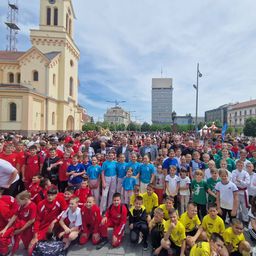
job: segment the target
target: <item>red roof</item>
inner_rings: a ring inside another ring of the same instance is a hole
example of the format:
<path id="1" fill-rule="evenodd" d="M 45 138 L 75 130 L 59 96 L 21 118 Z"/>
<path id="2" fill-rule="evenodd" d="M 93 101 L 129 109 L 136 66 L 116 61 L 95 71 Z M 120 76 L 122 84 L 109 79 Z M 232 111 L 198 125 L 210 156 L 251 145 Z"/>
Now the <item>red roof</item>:
<path id="1" fill-rule="evenodd" d="M 24 54 L 25 54 L 25 52 L 21 52 L 7 51 L 0 51 L 0 60 L 13 61 L 15 61 Z"/>
<path id="2" fill-rule="evenodd" d="M 241 108 L 254 107 L 256 106 L 256 98 L 255 100 L 245 101 L 247 102 L 238 103 L 232 106 L 232 110 L 241 109 Z"/>

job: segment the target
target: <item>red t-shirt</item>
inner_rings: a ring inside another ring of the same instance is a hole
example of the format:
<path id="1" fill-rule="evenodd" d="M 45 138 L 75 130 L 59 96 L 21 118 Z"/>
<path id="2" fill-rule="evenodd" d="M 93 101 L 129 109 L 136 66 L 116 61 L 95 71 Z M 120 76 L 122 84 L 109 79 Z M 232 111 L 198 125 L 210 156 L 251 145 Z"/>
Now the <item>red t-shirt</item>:
<path id="1" fill-rule="evenodd" d="M 29 186 L 28 190 L 31 194 L 31 201 L 32 201 L 36 204 L 37 204 L 41 201 L 42 201 L 43 194 L 42 189 L 40 186 L 40 182 L 38 183 L 31 183 Z M 41 191 L 41 196 L 40 194 Z"/>
<path id="2" fill-rule="evenodd" d="M 7 205 L 7 207 L 11 210 L 11 214 L 12 216 L 16 214 L 18 210 L 19 206 L 15 198 L 11 196 L 7 195 L 2 195 L 0 198 L 0 202 L 2 202 Z"/>
<path id="3" fill-rule="evenodd" d="M 24 171 L 25 180 L 31 182 L 29 181 L 33 178 L 32 177 L 40 173 L 40 158 L 37 154 L 33 156 L 30 155 L 26 157 L 25 162 L 25 173 Z"/>
<path id="4" fill-rule="evenodd" d="M 61 214 L 61 212 L 68 208 L 65 202 L 66 201 L 60 200 L 56 198 L 53 202 L 50 202 L 46 199 L 45 199 L 38 204 L 36 222 L 35 220 L 34 228 L 34 232 L 37 232 L 46 228 Z"/>
<path id="5" fill-rule="evenodd" d="M 88 228 L 88 225 L 93 228 L 93 231 L 96 232 L 99 230 L 100 222 L 101 224 L 102 217 L 100 213 L 100 208 L 96 205 L 94 205 L 90 208 L 92 209 L 89 209 L 85 206 L 83 206 L 81 210 L 82 220 L 82 227 Z"/>
<path id="6" fill-rule="evenodd" d="M 91 195 L 91 191 L 90 188 L 86 187 L 88 188 L 82 189 L 84 188 L 77 189 L 74 194 L 75 196 L 79 197 L 79 205 L 83 204 L 87 201 L 87 197 Z"/>
<path id="7" fill-rule="evenodd" d="M 14 153 L 8 154 L 8 155 L 3 152 L 3 153 L 0 154 L 0 158 L 5 160 L 12 164 L 14 168 L 15 167 L 16 169 L 17 161 L 17 155 Z"/>
<path id="8" fill-rule="evenodd" d="M 30 220 L 35 219 L 37 214 L 37 207 L 35 203 L 34 202 L 30 202 L 27 206 L 21 206 L 18 211 L 17 216 L 18 220 L 24 221 L 27 222 Z"/>
<path id="9" fill-rule="evenodd" d="M 64 163 L 60 165 L 59 168 L 59 181 L 66 181 L 68 180 L 68 176 L 66 174 L 68 166 L 70 165 L 72 161 L 71 159 L 67 159 L 67 160 L 62 159 L 61 161 Z"/>
<path id="10" fill-rule="evenodd" d="M 25 156 L 26 156 L 24 151 L 18 151 L 20 152 L 16 151 L 14 152 L 17 156 L 17 162 L 20 166 L 20 169 L 25 163 Z"/>

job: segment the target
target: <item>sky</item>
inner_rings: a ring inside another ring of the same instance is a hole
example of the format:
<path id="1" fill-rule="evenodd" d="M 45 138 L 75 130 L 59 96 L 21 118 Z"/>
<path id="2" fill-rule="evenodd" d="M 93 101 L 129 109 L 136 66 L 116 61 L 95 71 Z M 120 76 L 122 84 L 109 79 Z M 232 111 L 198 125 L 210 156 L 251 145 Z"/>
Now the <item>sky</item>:
<path id="1" fill-rule="evenodd" d="M 173 110 L 179 115 L 191 114 L 195 116 L 195 102 L 196 92 L 192 85 L 196 83 L 197 63 L 200 63 L 200 71 L 203 75 L 199 80 L 199 116 L 204 116 L 204 112 L 224 104 L 245 101 L 256 98 L 256 1 L 252 0 L 192 0 L 107 0 L 73 0 L 73 4 L 76 15 L 75 28 L 75 41 L 80 50 L 79 77 L 80 82 L 79 95 L 79 103 L 86 108 L 89 114 L 94 116 L 94 121 L 103 121 L 103 113 L 115 104 L 105 101 L 127 101 L 119 105 L 131 113 L 132 119 L 141 122 L 151 122 L 151 88 L 152 78 L 168 77 L 173 78 Z M 21 30 L 18 36 L 18 51 L 30 49 L 29 28 L 37 28 L 39 24 L 39 0 L 19 0 L 19 25 Z M 7 42 L 6 37 L 7 32 L 4 24 L 7 14 L 7 0 L 0 0 L 0 49 L 5 51 Z"/>

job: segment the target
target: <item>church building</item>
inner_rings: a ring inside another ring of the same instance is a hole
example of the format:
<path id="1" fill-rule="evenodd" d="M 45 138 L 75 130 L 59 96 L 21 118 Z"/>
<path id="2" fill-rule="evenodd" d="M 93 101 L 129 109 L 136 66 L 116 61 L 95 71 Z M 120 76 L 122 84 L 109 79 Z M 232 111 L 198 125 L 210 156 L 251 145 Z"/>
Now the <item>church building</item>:
<path id="1" fill-rule="evenodd" d="M 32 29 L 30 32 L 30 38 L 32 46 L 28 51 L 22 52 L 0 51 L 0 131 L 14 131 L 26 134 L 35 133 L 39 131 L 44 132 L 48 132 L 81 130 L 82 124 L 82 114 L 83 110 L 78 104 L 78 63 L 80 54 L 79 50 L 74 41 L 74 23 L 75 15 L 72 3 L 72 0 L 40 0 L 40 20 L 39 29 Z"/>

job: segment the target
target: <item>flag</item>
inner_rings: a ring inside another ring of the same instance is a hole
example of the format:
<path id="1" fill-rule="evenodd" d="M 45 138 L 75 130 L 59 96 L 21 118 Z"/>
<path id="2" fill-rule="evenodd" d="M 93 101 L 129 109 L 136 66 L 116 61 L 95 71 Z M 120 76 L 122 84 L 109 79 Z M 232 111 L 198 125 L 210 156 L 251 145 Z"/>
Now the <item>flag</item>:
<path id="1" fill-rule="evenodd" d="M 227 123 L 224 123 L 223 127 L 222 128 L 222 138 L 223 142 L 225 138 L 225 134 L 226 132 L 228 127 Z"/>

